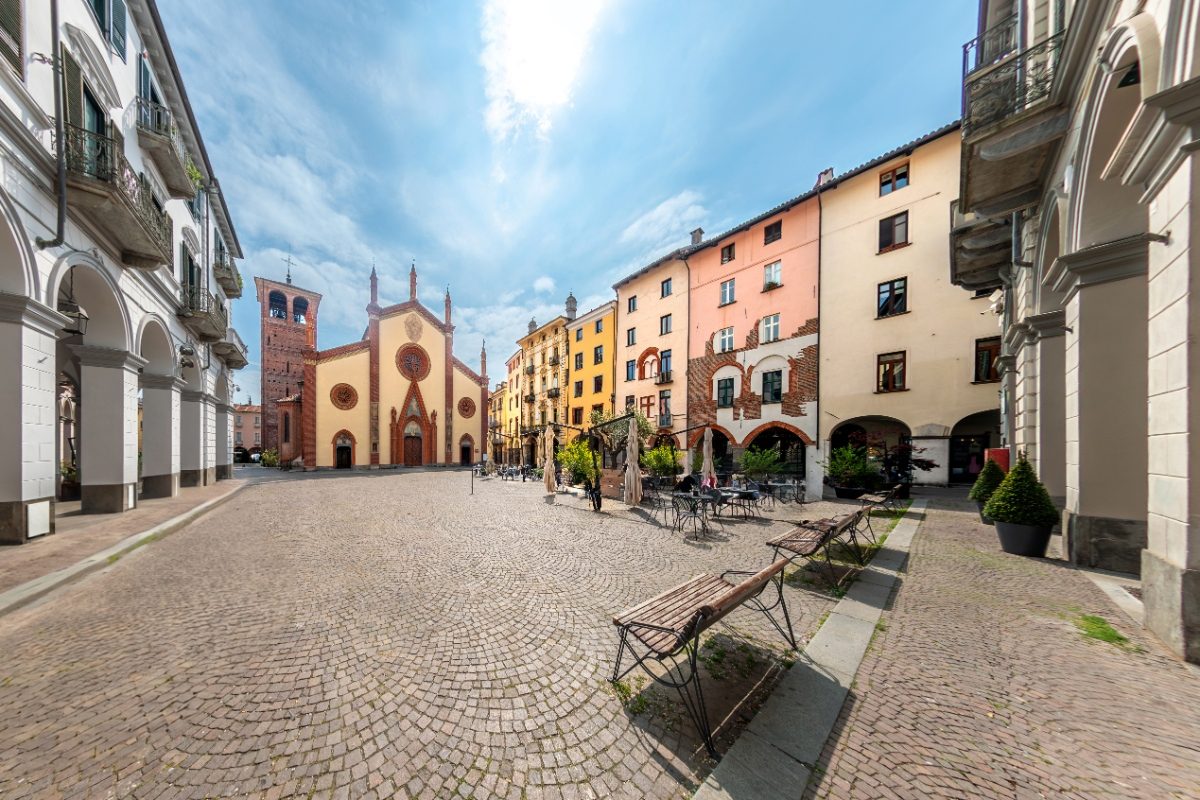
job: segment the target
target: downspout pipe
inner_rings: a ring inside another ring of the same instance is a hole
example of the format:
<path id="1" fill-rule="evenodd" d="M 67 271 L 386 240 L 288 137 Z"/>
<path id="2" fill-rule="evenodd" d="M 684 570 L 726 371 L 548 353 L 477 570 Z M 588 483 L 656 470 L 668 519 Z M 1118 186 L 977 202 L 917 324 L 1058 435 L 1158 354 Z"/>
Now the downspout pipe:
<path id="1" fill-rule="evenodd" d="M 55 238 L 50 240 L 37 236 L 36 243 L 40 250 L 64 244 L 67 206 L 66 150 L 66 138 L 63 107 L 63 72 L 59 15 L 59 0 L 51 0 L 51 11 L 54 88 L 57 182 L 57 225 Z"/>

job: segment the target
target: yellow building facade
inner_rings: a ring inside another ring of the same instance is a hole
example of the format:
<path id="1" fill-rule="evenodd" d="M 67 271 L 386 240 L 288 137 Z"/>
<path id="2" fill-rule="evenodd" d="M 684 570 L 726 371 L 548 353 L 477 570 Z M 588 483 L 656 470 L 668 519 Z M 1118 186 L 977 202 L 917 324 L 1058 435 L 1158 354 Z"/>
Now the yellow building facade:
<path id="1" fill-rule="evenodd" d="M 569 358 L 569 386 L 566 422 L 572 426 L 589 428 L 592 411 L 613 412 L 615 405 L 615 357 L 616 301 L 610 301 L 567 323 Z"/>
<path id="2" fill-rule="evenodd" d="M 410 300 L 387 307 L 378 306 L 377 276 L 372 270 L 367 332 L 362 340 L 328 350 L 315 350 L 305 356 L 305 380 L 301 395 L 281 405 L 280 429 L 298 437 L 298 450 L 306 467 L 376 467 L 386 465 L 465 465 L 479 461 L 486 443 L 489 407 L 485 352 L 481 352 L 481 376 L 455 357 L 450 295 L 447 291 L 441 320 L 417 300 L 415 268 L 410 273 Z M 298 417 L 303 421 L 298 430 L 292 420 Z"/>
<path id="3" fill-rule="evenodd" d="M 541 461 L 541 435 L 547 425 L 567 422 L 568 410 L 569 353 L 567 326 L 576 316 L 576 302 L 574 297 L 569 295 L 565 305 L 565 313 L 540 326 L 531 318 L 527 335 L 518 341 L 521 352 L 520 393 L 520 432 L 525 463 L 538 465 Z"/>

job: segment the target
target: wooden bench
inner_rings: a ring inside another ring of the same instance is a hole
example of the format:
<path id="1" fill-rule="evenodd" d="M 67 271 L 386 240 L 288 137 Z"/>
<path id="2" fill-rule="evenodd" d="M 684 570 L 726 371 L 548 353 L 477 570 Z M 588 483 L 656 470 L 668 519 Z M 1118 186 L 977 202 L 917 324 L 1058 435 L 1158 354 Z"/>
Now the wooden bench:
<path id="1" fill-rule="evenodd" d="M 855 512 L 835 518 L 810 521 L 800 521 L 791 529 L 767 541 L 767 545 L 773 548 L 776 558 L 791 561 L 798 557 L 811 558 L 823 552 L 832 585 L 836 586 L 838 582 L 832 566 L 829 549 L 833 541 L 843 539 L 852 547 L 857 561 L 863 565 L 862 551 L 857 539 L 857 530 L 867 512 L 866 507 Z"/>
<path id="2" fill-rule="evenodd" d="M 789 560 L 781 558 L 758 572 L 728 571 L 720 575 L 702 574 L 613 617 L 613 623 L 619 630 L 619 647 L 611 682 L 616 683 L 639 666 L 655 681 L 677 691 L 700 733 L 709 754 L 716 754 L 697 669 L 701 634 L 741 605 L 750 603 L 764 614 L 793 650 L 797 647 L 783 592 L 783 571 Z M 775 588 L 775 597 L 769 606 L 760 597 L 769 585 Z M 652 660 L 664 666 L 665 673 L 658 674 L 646 665 Z M 634 660 L 628 668 L 621 670 L 627 650 Z M 729 581 L 730 576 L 740 578 L 739 582 Z M 778 609 L 781 620 L 771 612 Z"/>
<path id="3" fill-rule="evenodd" d="M 898 508 L 897 496 L 903 486 L 898 484 L 884 492 L 863 494 L 860 498 L 863 508 L 867 510 L 866 520 L 868 534 L 873 545 L 876 539 L 871 522 L 870 512 L 874 508 L 881 508 L 894 511 Z"/>

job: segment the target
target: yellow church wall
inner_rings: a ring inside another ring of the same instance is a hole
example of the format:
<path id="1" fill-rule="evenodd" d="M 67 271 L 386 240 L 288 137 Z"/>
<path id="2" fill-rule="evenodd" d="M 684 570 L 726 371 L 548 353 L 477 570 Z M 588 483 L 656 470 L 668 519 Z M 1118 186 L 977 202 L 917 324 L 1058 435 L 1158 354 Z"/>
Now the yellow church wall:
<path id="1" fill-rule="evenodd" d="M 427 415 L 437 412 L 437 439 L 434 449 L 434 463 L 443 463 L 445 459 L 445 359 L 446 341 L 444 333 L 429 322 L 425 316 L 415 311 L 385 317 L 380 320 L 380 361 L 379 370 L 380 392 L 380 462 L 384 464 L 393 463 L 390 448 L 390 414 L 393 407 L 403 416 L 403 407 L 411 382 L 401 374 L 396 363 L 396 356 L 401 347 L 411 342 L 423 348 L 430 360 L 429 374 L 418 384 Z M 418 333 L 415 337 L 409 336 L 409 326 Z M 402 458 L 397 454 L 396 462 Z"/>
<path id="2" fill-rule="evenodd" d="M 368 350 L 358 352 L 316 364 L 316 400 L 317 404 L 315 446 L 317 467 L 334 467 L 333 437 L 343 429 L 349 431 L 355 438 L 355 466 L 370 466 L 369 411 L 370 407 L 369 378 L 370 360 Z M 338 383 L 346 383 L 354 387 L 358 395 L 357 402 L 353 409 L 343 410 L 334 405 L 331 398 L 331 391 Z"/>
<path id="3" fill-rule="evenodd" d="M 459 445 L 464 434 L 470 434 L 473 445 L 472 462 L 479 461 L 482 444 L 480 429 L 481 425 L 481 413 L 486 420 L 487 408 L 480 406 L 482 389 L 474 380 L 457 368 L 453 368 L 453 410 L 454 422 L 451 454 L 455 464 L 459 462 Z M 470 398 L 475 405 L 475 414 L 469 418 L 463 417 L 458 408 L 459 400 L 465 397 Z"/>

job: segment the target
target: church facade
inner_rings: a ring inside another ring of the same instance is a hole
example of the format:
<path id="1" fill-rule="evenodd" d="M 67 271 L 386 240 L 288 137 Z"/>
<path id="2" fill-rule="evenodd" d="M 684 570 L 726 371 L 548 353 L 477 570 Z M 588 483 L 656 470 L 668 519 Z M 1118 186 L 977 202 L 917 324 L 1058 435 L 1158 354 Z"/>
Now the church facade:
<path id="1" fill-rule="evenodd" d="M 479 461 L 486 447 L 488 392 L 485 351 L 481 353 L 481 376 L 454 356 L 454 326 L 451 321 L 451 300 L 448 290 L 441 319 L 418 301 L 416 268 L 410 272 L 410 295 L 407 301 L 382 308 L 378 302 L 378 278 L 372 270 L 366 331 L 362 340 L 324 350 L 313 349 L 304 355 L 304 377 L 299 393 L 279 401 L 277 415 L 281 460 L 293 463 L 298 457 L 305 468 L 376 468 L 388 466 L 468 465 Z"/>

